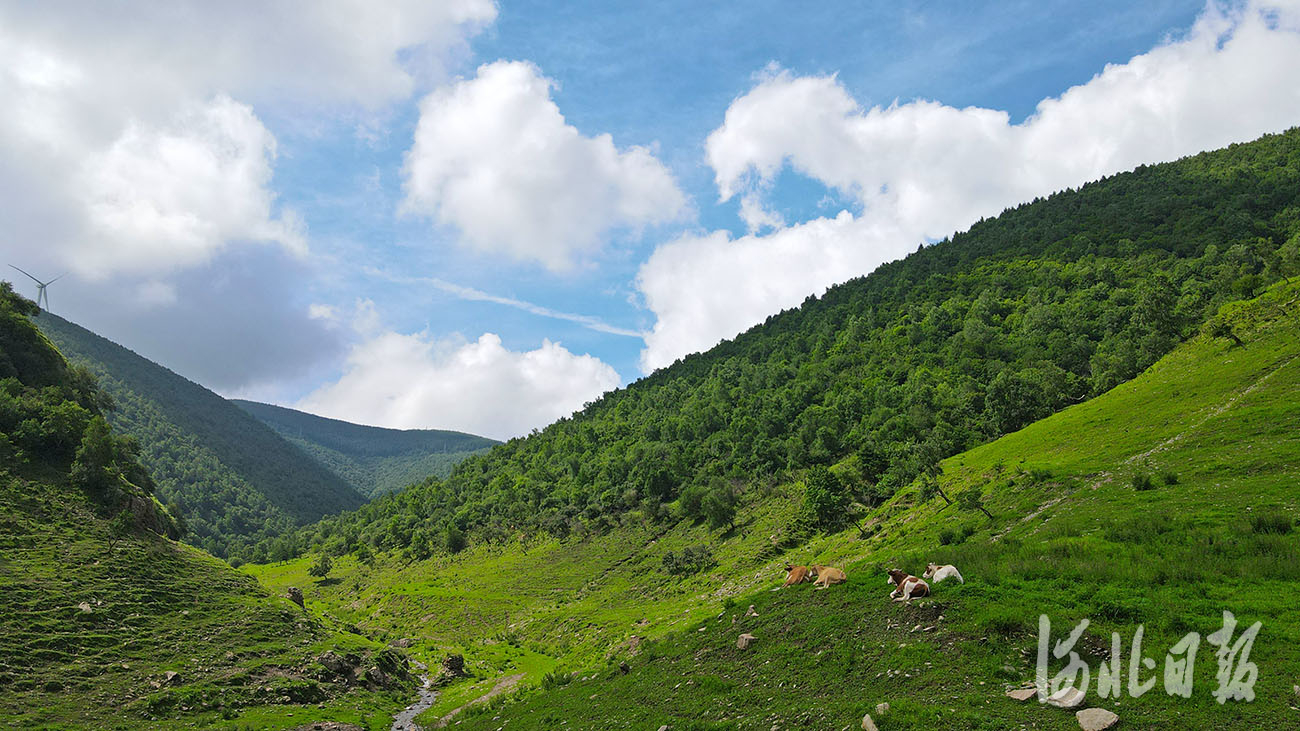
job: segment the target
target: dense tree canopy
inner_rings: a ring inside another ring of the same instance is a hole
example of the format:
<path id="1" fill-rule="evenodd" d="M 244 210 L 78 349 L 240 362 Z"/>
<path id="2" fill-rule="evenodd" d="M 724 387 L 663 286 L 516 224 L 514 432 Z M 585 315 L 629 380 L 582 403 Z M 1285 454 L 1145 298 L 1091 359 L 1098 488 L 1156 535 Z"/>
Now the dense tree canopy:
<path id="1" fill-rule="evenodd" d="M 838 463 L 847 489 L 862 502 L 883 499 L 942 459 L 1104 391 L 1140 373 L 1227 301 L 1251 296 L 1265 284 L 1295 271 L 1300 223 L 1300 130 L 1244 145 L 1133 171 L 1023 205 L 862 277 L 837 286 L 705 353 L 692 355 L 586 407 L 581 412 L 460 464 L 447 479 L 434 479 L 255 550 L 257 557 L 298 551 L 317 543 L 339 553 L 364 542 L 394 550 L 433 540 L 426 526 L 449 524 L 482 542 L 540 530 L 562 537 L 603 530 L 632 515 L 658 520 L 671 514 L 663 505 L 680 499 L 679 514 L 707 518 L 706 501 L 717 478 L 747 482 Z"/>

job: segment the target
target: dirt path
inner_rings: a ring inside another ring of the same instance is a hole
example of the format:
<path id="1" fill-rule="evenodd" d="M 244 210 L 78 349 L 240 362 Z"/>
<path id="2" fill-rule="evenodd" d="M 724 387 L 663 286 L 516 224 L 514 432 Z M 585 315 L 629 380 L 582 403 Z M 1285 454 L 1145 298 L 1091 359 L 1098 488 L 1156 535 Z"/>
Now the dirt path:
<path id="1" fill-rule="evenodd" d="M 453 710 L 440 719 L 436 727 L 440 728 L 444 727 L 458 714 L 471 706 L 486 702 L 496 696 L 509 691 L 516 687 L 525 674 L 521 673 L 505 677 L 498 681 L 491 690 L 479 697 Z"/>

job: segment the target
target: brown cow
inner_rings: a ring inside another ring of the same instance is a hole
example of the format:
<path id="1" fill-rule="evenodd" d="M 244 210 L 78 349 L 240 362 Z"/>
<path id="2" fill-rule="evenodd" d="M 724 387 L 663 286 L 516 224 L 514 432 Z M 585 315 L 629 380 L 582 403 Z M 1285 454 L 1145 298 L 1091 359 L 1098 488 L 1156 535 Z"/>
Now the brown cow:
<path id="1" fill-rule="evenodd" d="M 929 586 L 924 580 L 897 569 L 889 570 L 889 581 L 895 588 L 889 597 L 895 601 L 909 601 L 914 598 L 929 596 Z"/>
<path id="2" fill-rule="evenodd" d="M 808 567 L 804 566 L 793 566 L 786 564 L 785 568 L 788 573 L 782 588 L 801 583 L 810 580 L 810 575 Z"/>
<path id="3" fill-rule="evenodd" d="M 846 573 L 841 569 L 819 565 L 815 565 L 810 568 L 810 575 L 816 578 L 815 585 L 819 589 L 824 589 L 833 584 L 837 584 L 846 581 Z"/>

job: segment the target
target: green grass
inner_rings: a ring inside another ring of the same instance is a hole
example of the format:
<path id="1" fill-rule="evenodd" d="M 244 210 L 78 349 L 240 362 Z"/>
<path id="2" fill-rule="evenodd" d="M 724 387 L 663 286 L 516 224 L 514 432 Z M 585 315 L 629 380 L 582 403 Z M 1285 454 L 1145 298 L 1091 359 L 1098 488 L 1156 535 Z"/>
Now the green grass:
<path id="1" fill-rule="evenodd" d="M 1214 647 L 1201 643 L 1194 697 L 1172 699 L 1162 691 L 1089 704 L 1114 708 L 1131 728 L 1278 728 L 1300 723 L 1291 686 L 1300 676 L 1300 629 L 1293 615 L 1300 573 L 1300 532 L 1295 531 L 1300 473 L 1300 325 L 1293 316 L 1300 287 L 1279 285 L 1255 302 L 1232 307 L 1228 313 L 1245 346 L 1199 335 L 1129 384 L 945 462 L 941 483 L 949 496 L 978 487 L 995 519 L 904 490 L 866 518 L 875 531 L 863 540 L 856 528 L 788 550 L 777 549 L 797 509 L 798 485 L 781 485 L 767 498 L 752 494 L 739 519 L 743 529 L 726 535 L 683 523 L 660 533 L 634 523 L 585 542 L 476 547 L 465 555 L 404 566 L 384 558 L 373 568 L 342 564 L 338 580 L 309 588 L 309 608 L 384 636 L 411 636 L 430 658 L 456 648 L 490 674 L 510 674 L 487 642 L 507 640 L 551 659 L 558 672 L 531 671 L 524 691 L 461 714 L 460 728 L 552 728 L 562 720 L 577 728 L 689 728 L 854 727 L 877 702 L 890 702 L 889 728 L 1078 728 L 1071 713 L 1005 699 L 1003 691 L 1033 677 L 1037 617 L 1046 612 L 1058 637 L 1084 616 L 1093 620 L 1081 643 L 1094 674 L 1112 631 L 1120 632 L 1126 659 L 1135 627 L 1145 625 L 1147 654 L 1158 660 L 1184 633 L 1217 631 L 1223 609 L 1264 627 L 1250 657 L 1260 668 L 1254 703 L 1214 703 Z M 932 599 L 903 606 L 887 602 L 883 569 L 899 565 L 917 574 L 930 560 L 959 565 L 968 583 L 939 585 Z M 847 566 L 850 582 L 821 593 L 805 586 L 774 593 L 785 560 Z M 681 580 L 662 574 L 662 554 L 701 542 L 710 544 L 719 565 Z M 249 570 L 273 587 L 300 581 L 309 560 Z M 492 685 L 487 681 L 449 694 L 444 709 Z M 754 632 L 759 642 L 742 654 L 733 644 L 741 631 Z M 1151 489 L 1134 489 L 1134 475 L 1151 476 Z M 648 638 L 634 652 L 627 640 L 633 635 Z M 742 616 L 752 603 L 759 617 Z"/>
<path id="2" fill-rule="evenodd" d="M 366 665 L 380 656 L 383 646 L 363 637 L 334 630 L 208 554 L 151 534 L 113 541 L 104 520 L 80 491 L 62 485 L 63 476 L 1 473 L 0 480 L 0 630 L 0 726 L 8 728 L 130 729 L 161 728 L 285 727 L 289 720 L 327 719 L 348 720 L 368 728 L 385 728 L 393 712 L 409 702 L 415 680 L 399 681 L 391 691 L 352 689 L 323 675 L 315 659 L 327 651 L 358 656 Z M 161 684 L 167 671 L 180 673 L 176 685 Z"/>

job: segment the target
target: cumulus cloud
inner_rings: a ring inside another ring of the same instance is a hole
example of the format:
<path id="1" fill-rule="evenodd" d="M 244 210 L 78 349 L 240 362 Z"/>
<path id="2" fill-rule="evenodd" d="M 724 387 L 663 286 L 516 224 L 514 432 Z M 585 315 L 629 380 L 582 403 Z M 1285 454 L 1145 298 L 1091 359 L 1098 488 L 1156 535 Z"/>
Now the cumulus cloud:
<path id="1" fill-rule="evenodd" d="M 249 107 L 225 97 L 188 109 L 168 128 L 149 128 L 133 122 L 110 148 L 88 158 L 74 183 L 77 200 L 86 215 L 86 232 L 67 246 L 75 269 L 88 277 L 114 271 L 150 271 L 162 260 L 180 268 L 201 263 L 229 242 L 241 239 L 279 243 L 296 254 L 306 254 L 306 244 L 301 227 L 292 212 L 273 214 L 274 197 L 268 189 L 275 141 Z"/>
<path id="2" fill-rule="evenodd" d="M 360 308 L 368 335 L 350 350 L 343 376 L 300 400 L 296 407 L 320 415 L 391 428 L 436 428 L 457 430 L 502 439 L 521 435 L 566 416 L 619 385 L 619 377 L 613 368 L 591 355 L 575 355 L 559 344 L 545 339 L 537 349 L 519 352 L 506 349 L 498 335 L 486 332 L 470 343 L 459 337 L 437 339 L 426 333 L 403 334 L 391 331 L 373 331 L 372 308 L 363 302 Z"/>
<path id="3" fill-rule="evenodd" d="M 7 112 L 0 119 L 0 191 L 7 203 L 0 218 L 8 233 L 0 251 L 35 265 L 70 269 L 84 277 L 103 277 L 122 272 L 163 274 L 203 263 L 226 246 L 270 241 L 300 254 L 304 249 L 303 229 L 291 211 L 280 209 L 270 188 L 276 141 L 249 106 L 264 104 L 284 112 L 330 104 L 366 110 L 411 95 L 419 80 L 413 69 L 428 69 L 496 15 L 492 0 L 455 0 L 440 3 L 404 2 L 382 6 L 360 3 L 265 3 L 230 7 L 200 1 L 131 6 L 97 3 L 47 5 L 10 3 L 0 8 L 0 90 Z"/>
<path id="4" fill-rule="evenodd" d="M 668 170 L 643 146 L 618 149 L 608 133 L 588 138 L 567 122 L 550 96 L 553 85 L 532 63 L 497 62 L 480 67 L 475 77 L 435 91 L 423 100 L 414 142 L 406 158 L 404 211 L 429 216 L 438 223 L 459 230 L 463 243 L 480 250 L 538 262 L 555 271 L 570 267 L 576 259 L 597 249 L 604 235 L 616 228 L 637 228 L 678 218 L 686 202 Z"/>
<path id="5" fill-rule="evenodd" d="M 1015 125 L 1006 112 L 975 107 L 959 109 L 928 100 L 863 109 L 834 76 L 801 77 L 770 68 L 751 91 L 731 103 L 722 125 L 708 137 L 706 151 L 722 201 L 740 194 L 751 234 L 733 240 L 727 233 L 682 237 L 659 248 L 640 269 L 637 285 L 657 320 L 641 358 L 647 372 L 741 331 L 831 285 L 865 273 L 912 250 L 923 240 L 941 238 L 1023 201 L 1142 164 L 1163 161 L 1282 130 L 1300 122 L 1300 13 L 1294 5 L 1255 4 L 1231 10 L 1209 7 L 1188 34 L 1119 65 L 1110 65 L 1088 82 L 1039 103 L 1033 116 Z M 786 165 L 856 200 L 862 209 L 755 235 L 758 225 L 772 225 L 756 200 Z"/>

